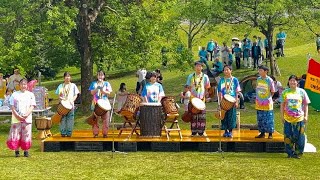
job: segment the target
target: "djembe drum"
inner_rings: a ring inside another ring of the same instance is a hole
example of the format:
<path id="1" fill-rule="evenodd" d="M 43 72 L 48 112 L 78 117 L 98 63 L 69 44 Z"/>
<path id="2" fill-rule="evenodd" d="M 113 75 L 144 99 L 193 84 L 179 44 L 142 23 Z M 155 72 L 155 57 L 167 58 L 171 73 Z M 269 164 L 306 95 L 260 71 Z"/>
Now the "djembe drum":
<path id="1" fill-rule="evenodd" d="M 226 94 L 225 94 L 222 99 L 220 105 L 221 110 L 220 111 L 215 113 L 215 117 L 221 120 L 223 120 L 225 116 L 226 111 L 230 110 L 230 109 L 235 106 L 233 105 L 236 103 L 236 99 L 230 95 Z"/>
<path id="2" fill-rule="evenodd" d="M 38 131 L 39 131 L 37 137 L 39 139 L 46 139 L 44 138 L 48 137 L 52 135 L 50 131 L 51 127 L 52 127 L 51 118 L 47 117 L 39 117 L 35 118 L 35 125 Z"/>
<path id="3" fill-rule="evenodd" d="M 178 110 L 176 105 L 175 98 L 172 96 L 166 96 L 161 99 L 161 103 L 163 107 L 163 109 L 167 117 L 167 118 L 171 118 L 173 119 L 178 116 L 179 116 Z"/>
<path id="4" fill-rule="evenodd" d="M 98 116 L 102 116 L 106 114 L 106 113 L 108 113 L 106 112 L 111 110 L 111 106 L 109 100 L 107 99 L 99 99 L 95 105 L 94 111 L 91 116 L 87 118 L 87 123 L 90 125 L 92 125 L 96 123 L 97 119 Z"/>
<path id="5" fill-rule="evenodd" d="M 195 97 L 191 99 L 191 104 L 190 102 L 188 108 L 191 113 L 192 111 L 192 114 L 198 114 L 202 112 L 204 109 L 205 111 L 206 106 L 204 102 L 200 99 Z"/>
<path id="6" fill-rule="evenodd" d="M 133 118 L 138 110 L 141 102 L 142 102 L 142 100 L 140 96 L 136 94 L 128 94 L 126 101 L 121 109 L 119 113 L 120 114 L 128 119 L 136 119 L 134 118 Z"/>
<path id="7" fill-rule="evenodd" d="M 162 114 L 162 107 L 161 103 L 141 103 L 140 109 L 140 113 L 139 117 L 140 121 L 140 136 L 145 137 L 159 137 L 161 136 L 162 122 L 163 121 Z"/>
<path id="8" fill-rule="evenodd" d="M 57 111 L 57 113 L 52 116 L 51 119 L 53 124 L 59 124 L 62 118 L 62 116 L 64 116 L 68 114 L 71 110 L 72 108 L 72 104 L 69 102 L 71 101 L 63 100 L 58 104 Z"/>

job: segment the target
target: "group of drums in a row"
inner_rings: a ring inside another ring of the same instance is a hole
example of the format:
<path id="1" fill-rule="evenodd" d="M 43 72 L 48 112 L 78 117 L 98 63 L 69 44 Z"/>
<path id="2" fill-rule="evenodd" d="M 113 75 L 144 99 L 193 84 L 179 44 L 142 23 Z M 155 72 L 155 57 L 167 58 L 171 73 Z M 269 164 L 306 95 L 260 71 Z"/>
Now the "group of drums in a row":
<path id="1" fill-rule="evenodd" d="M 161 99 L 161 103 L 143 103 L 141 97 L 137 94 L 128 94 L 126 101 L 121 109 L 118 113 L 125 117 L 128 120 L 137 121 L 140 125 L 140 136 L 161 136 L 161 132 L 163 125 L 164 120 L 170 118 L 177 119 L 179 115 L 178 108 L 174 96 L 166 96 Z M 57 109 L 57 113 L 50 118 L 36 118 L 35 124 L 37 128 L 42 133 L 39 133 L 39 139 L 42 139 L 46 137 L 51 136 L 50 130 L 52 126 L 52 123 L 59 123 L 62 117 L 68 114 L 72 110 L 72 105 L 67 101 L 62 100 L 58 105 Z M 192 121 L 192 116 L 201 113 L 206 110 L 206 104 L 200 99 L 195 97 L 190 100 L 188 108 L 188 112 L 185 112 L 182 117 L 182 121 L 188 122 Z M 91 116 L 87 118 L 87 124 L 93 125 L 97 119 L 98 116 L 102 116 L 106 113 L 112 109 L 111 105 L 108 99 L 99 99 L 96 104 L 93 112 Z M 225 95 L 222 99 L 220 103 L 220 111 L 214 114 L 218 119 L 223 120 L 225 112 L 233 107 L 235 103 L 235 98 L 229 95 Z"/>

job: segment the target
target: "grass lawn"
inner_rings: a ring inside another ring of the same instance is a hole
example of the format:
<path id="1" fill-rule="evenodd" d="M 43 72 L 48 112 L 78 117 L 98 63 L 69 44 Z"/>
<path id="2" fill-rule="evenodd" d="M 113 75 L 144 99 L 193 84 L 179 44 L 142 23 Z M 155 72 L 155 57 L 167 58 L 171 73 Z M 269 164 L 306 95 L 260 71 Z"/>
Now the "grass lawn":
<path id="1" fill-rule="evenodd" d="M 115 154 L 113 159 L 111 152 L 70 152 L 46 153 L 40 152 L 39 141 L 35 139 L 37 132 L 34 126 L 33 133 L 33 145 L 30 151 L 31 158 L 14 158 L 14 153 L 7 148 L 5 144 L 10 124 L 0 124 L 0 159 L 2 166 L 0 169 L 0 179 L 112 179 L 232 179 L 230 178 L 243 179 L 315 179 L 319 178 L 320 174 L 318 167 L 320 166 L 320 153 L 305 153 L 301 160 L 287 159 L 285 153 L 232 153 L 230 152 L 221 154 L 215 153 L 193 152 L 168 153 L 162 152 L 138 152 L 125 154 Z M 288 46 L 285 50 L 286 57 L 278 59 L 278 64 L 281 70 L 282 76 L 277 77 L 284 86 L 287 82 L 287 78 L 292 74 L 296 74 L 300 76 L 307 71 L 307 67 L 306 54 L 310 52 L 315 54 L 315 46 L 312 42 L 301 44 L 295 46 L 288 41 Z M 167 95 L 178 95 L 183 89 L 187 76 L 192 70 L 184 74 L 177 71 L 171 71 L 163 69 L 165 91 Z M 320 113 L 315 112 L 310 106 L 310 114 L 306 132 L 309 142 L 320 148 L 320 130 L 319 121 Z M 133 73 L 119 78 L 109 80 L 115 92 L 121 82 L 126 82 L 129 92 L 134 92 L 136 82 L 136 78 Z M 246 109 L 241 114 L 241 123 L 256 123 L 256 113 L 253 104 L 246 104 Z M 77 111 L 76 116 L 75 129 L 90 129 L 89 125 L 83 122 L 87 115 Z M 56 99 L 57 97 L 53 95 L 54 90 L 61 81 L 62 78 L 60 74 L 57 80 L 42 83 L 50 89 L 50 96 Z M 233 75 L 241 79 L 246 76 L 256 73 L 255 71 L 244 69 L 233 71 Z M 275 108 L 275 125 L 277 131 L 282 132 L 282 125 L 280 122 L 279 108 Z M 207 128 L 211 130 L 211 124 L 218 124 L 212 113 L 207 115 Z M 80 77 L 79 73 L 75 69 L 71 69 L 74 74 L 74 80 L 78 81 Z M 207 108 L 211 109 L 216 108 L 216 103 L 208 103 Z M 189 128 L 189 124 L 180 122 L 181 127 L 185 129 Z M 54 126 L 52 130 L 53 133 L 58 133 L 58 127 Z M 115 121 L 120 122 L 120 118 L 115 116 Z"/>

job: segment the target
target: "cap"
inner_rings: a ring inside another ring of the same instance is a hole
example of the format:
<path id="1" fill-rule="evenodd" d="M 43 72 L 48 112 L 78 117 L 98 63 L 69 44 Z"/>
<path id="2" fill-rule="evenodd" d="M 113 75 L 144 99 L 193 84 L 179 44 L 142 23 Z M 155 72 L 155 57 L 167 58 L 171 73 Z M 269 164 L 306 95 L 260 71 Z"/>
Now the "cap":
<path id="1" fill-rule="evenodd" d="M 261 69 L 265 71 L 269 71 L 269 68 L 267 66 L 261 65 L 261 67 L 260 65 L 258 69 Z"/>

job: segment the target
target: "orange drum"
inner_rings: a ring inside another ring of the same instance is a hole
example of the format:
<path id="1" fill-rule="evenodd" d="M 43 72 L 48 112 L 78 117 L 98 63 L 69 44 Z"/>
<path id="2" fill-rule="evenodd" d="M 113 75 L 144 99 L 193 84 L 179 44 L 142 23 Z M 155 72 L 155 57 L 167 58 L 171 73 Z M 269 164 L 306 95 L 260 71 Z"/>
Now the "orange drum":
<path id="1" fill-rule="evenodd" d="M 93 114 L 87 118 L 86 121 L 89 125 L 93 125 L 97 123 L 97 117 Z"/>
<path id="2" fill-rule="evenodd" d="M 72 108 L 72 104 L 69 101 L 63 100 L 58 104 L 57 111 L 57 113 L 53 115 L 51 119 L 52 119 L 52 123 L 56 124 L 60 123 L 62 116 L 66 115 L 70 112 Z"/>
<path id="3" fill-rule="evenodd" d="M 107 99 L 99 99 L 96 104 L 94 109 L 94 113 L 98 116 L 103 116 L 106 112 L 111 110 L 111 106 L 109 100 Z"/>
<path id="4" fill-rule="evenodd" d="M 51 119 L 47 117 L 39 117 L 35 118 L 35 125 L 38 131 L 39 131 L 38 135 L 38 139 L 43 139 L 52 135 L 50 131 L 50 130 L 52 126 Z"/>
<path id="5" fill-rule="evenodd" d="M 133 117 L 138 110 L 141 102 L 142 102 L 142 100 L 140 96 L 136 94 L 128 94 L 125 104 L 124 104 L 119 113 L 120 114 L 126 117 Z"/>
<path id="6" fill-rule="evenodd" d="M 191 122 L 192 118 L 192 113 L 191 113 L 187 111 L 188 112 L 185 112 L 182 116 L 182 120 L 187 123 L 190 122 Z"/>
<path id="7" fill-rule="evenodd" d="M 197 114 L 204 110 L 205 110 L 206 107 L 205 104 L 201 99 L 197 98 L 196 99 L 195 97 L 191 99 L 191 108 L 190 106 L 191 111 L 193 114 Z"/>
<path id="8" fill-rule="evenodd" d="M 226 94 L 227 95 L 224 95 L 221 101 L 221 109 L 225 110 L 225 111 L 229 110 L 233 107 L 234 107 L 235 102 L 236 104 L 236 99 L 230 95 Z"/>
<path id="9" fill-rule="evenodd" d="M 161 103 L 163 107 L 164 111 L 166 115 L 171 117 L 174 116 L 179 116 L 177 107 L 176 106 L 175 98 L 172 96 L 166 96 L 161 99 Z"/>
<path id="10" fill-rule="evenodd" d="M 221 111 L 216 112 L 215 115 L 216 118 L 222 120 L 224 119 L 226 111 L 230 110 L 233 107 L 236 102 L 235 98 L 230 95 L 226 94 L 227 95 L 224 95 L 222 100 L 221 101 L 220 105 L 221 109 Z"/>

